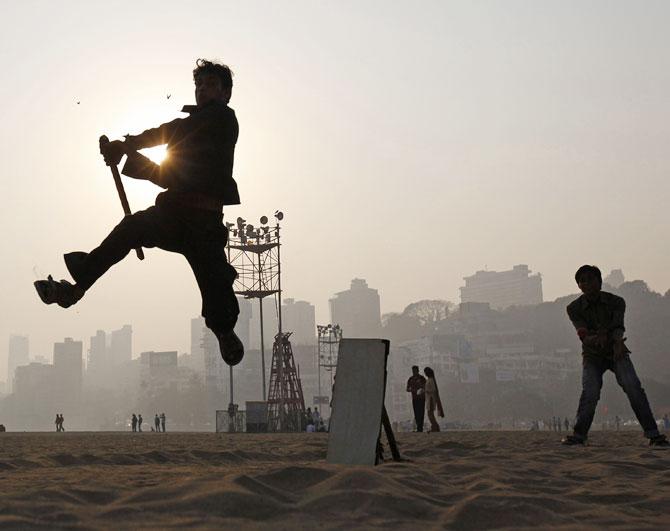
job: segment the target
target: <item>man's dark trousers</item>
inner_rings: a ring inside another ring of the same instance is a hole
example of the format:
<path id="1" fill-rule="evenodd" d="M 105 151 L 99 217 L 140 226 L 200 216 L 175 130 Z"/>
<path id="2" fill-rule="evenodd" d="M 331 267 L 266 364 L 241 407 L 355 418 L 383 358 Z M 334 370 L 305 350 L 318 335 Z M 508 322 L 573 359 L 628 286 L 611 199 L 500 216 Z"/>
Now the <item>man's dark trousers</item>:
<path id="1" fill-rule="evenodd" d="M 583 363 L 582 384 L 583 388 L 579 403 L 576 422 L 574 428 L 574 434 L 582 439 L 586 439 L 594 417 L 596 408 L 600 395 L 603 379 L 603 374 L 608 370 L 614 372 L 618 383 L 627 395 L 633 410 L 644 431 L 646 437 L 651 438 L 659 435 L 658 429 L 645 392 L 636 373 L 632 362 L 626 354 L 625 357 L 617 361 L 609 359 L 596 359 L 585 357 Z"/>
<path id="2" fill-rule="evenodd" d="M 169 204 L 157 205 L 125 217 L 98 247 L 89 253 L 76 252 L 65 255 L 66 265 L 78 285 L 86 290 L 113 265 L 121 260 L 133 249 L 139 246 L 149 248 L 156 247 L 181 254 L 186 258 L 193 271 L 202 296 L 202 314 L 208 327 L 216 334 L 234 329 L 239 311 L 239 306 L 232 285 L 237 275 L 235 269 L 228 264 L 226 257 L 227 228 L 222 224 L 222 214 L 218 212 Z M 166 291 L 168 298 L 171 288 L 168 284 Z"/>
<path id="3" fill-rule="evenodd" d="M 423 431 L 424 418 L 425 412 L 425 399 L 422 395 L 422 397 L 417 397 L 412 399 L 412 403 L 413 407 L 415 420 L 418 433 Z"/>

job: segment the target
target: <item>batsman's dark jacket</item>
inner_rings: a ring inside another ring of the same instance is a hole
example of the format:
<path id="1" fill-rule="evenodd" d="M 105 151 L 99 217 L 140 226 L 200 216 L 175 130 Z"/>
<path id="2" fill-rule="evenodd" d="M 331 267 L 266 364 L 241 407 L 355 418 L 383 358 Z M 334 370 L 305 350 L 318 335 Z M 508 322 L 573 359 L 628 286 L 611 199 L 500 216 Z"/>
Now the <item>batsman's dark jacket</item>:
<path id="1" fill-rule="evenodd" d="M 179 203 L 211 210 L 221 210 L 224 205 L 240 204 L 240 200 L 236 183 L 232 175 L 235 145 L 239 134 L 239 127 L 234 111 L 222 102 L 211 102 L 201 107 L 185 106 L 181 111 L 191 113 L 187 118 L 180 118 L 145 131 L 138 135 L 126 135 L 126 144 L 131 150 L 135 150 L 167 144 L 167 157 L 160 166 L 138 153 L 130 152 L 122 171 L 123 175 L 148 180 L 167 190 L 159 195 L 156 202 Z"/>
<path id="2" fill-rule="evenodd" d="M 626 306 L 623 298 L 607 292 L 601 291 L 596 299 L 591 301 L 584 295 L 567 305 L 567 313 L 577 332 L 581 330 L 588 334 L 605 333 L 607 337 L 606 343 L 602 346 L 592 345 L 583 343 L 583 356 L 596 359 L 609 358 L 613 357 L 613 340 L 622 338 L 625 330 L 624 323 L 624 317 Z"/>

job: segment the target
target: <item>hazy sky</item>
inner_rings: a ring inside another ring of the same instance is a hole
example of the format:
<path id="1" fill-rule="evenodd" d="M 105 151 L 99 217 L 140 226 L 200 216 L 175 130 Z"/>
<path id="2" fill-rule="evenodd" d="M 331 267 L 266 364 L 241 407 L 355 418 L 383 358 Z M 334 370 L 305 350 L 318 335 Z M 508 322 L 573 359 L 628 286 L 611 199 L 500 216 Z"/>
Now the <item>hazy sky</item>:
<path id="1" fill-rule="evenodd" d="M 667 248 L 670 116 L 670 3 L 659 1 L 427 1 L 139 2 L 29 1 L 0 3 L 0 101 L 4 102 L 0 126 L 1 246 L 0 380 L 4 378 L 9 333 L 29 334 L 32 355 L 51 355 L 53 342 L 69 335 L 87 341 L 98 330 L 133 324 L 135 354 L 143 350 L 189 349 L 189 319 L 200 312 L 199 292 L 183 257 L 151 249 L 142 263 L 132 254 L 110 272 L 70 311 L 41 304 L 31 284 L 39 276 L 66 277 L 62 253 L 94 248 L 123 215 L 111 177 L 98 152 L 98 135 L 121 136 L 179 117 L 181 105 L 194 102 L 191 71 L 198 56 L 227 62 L 235 72 L 232 101 L 240 123 L 235 170 L 243 205 L 225 210 L 228 221 L 242 215 L 251 222 L 278 209 L 285 211 L 283 261 L 285 295 L 316 304 L 318 321 L 327 321 L 327 299 L 359 276 L 381 292 L 382 311 L 400 311 L 408 303 L 425 297 L 458 300 L 462 277 L 484 268 L 501 271 L 521 262 L 542 273 L 545 300 L 575 291 L 571 275 L 580 263 L 599 263 L 605 272 L 620 266 L 629 279 L 642 278 L 661 293 L 670 288 Z M 126 179 L 125 184 L 133 211 L 151 205 L 158 188 Z"/>

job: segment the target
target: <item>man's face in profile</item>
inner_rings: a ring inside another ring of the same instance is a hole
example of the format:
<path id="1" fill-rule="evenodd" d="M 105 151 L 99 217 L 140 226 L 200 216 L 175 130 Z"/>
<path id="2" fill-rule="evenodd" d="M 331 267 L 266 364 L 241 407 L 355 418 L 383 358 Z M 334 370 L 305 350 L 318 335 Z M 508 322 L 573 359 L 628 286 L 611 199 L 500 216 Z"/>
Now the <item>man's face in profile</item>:
<path id="1" fill-rule="evenodd" d="M 227 101 L 230 96 L 230 89 L 224 89 L 221 80 L 218 76 L 211 74 L 200 74 L 195 80 L 195 96 L 197 105 L 200 106 L 204 105 L 212 101 Z"/>
<path id="2" fill-rule="evenodd" d="M 601 287 L 600 282 L 595 274 L 588 272 L 581 275 L 578 281 L 578 286 L 580 289 L 587 297 L 596 295 L 600 291 Z"/>

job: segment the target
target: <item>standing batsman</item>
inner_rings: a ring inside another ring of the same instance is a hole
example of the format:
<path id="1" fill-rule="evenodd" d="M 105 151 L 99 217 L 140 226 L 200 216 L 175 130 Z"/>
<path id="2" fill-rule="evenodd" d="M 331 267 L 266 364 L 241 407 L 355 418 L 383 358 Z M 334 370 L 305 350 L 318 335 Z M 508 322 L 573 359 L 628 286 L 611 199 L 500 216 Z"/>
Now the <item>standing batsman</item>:
<path id="1" fill-rule="evenodd" d="M 602 276 L 598 267 L 591 265 L 583 265 L 576 272 L 575 279 L 579 288 L 583 294 L 567 306 L 567 313 L 582 343 L 583 354 L 582 389 L 573 434 L 565 437 L 561 443 L 568 445 L 585 445 L 600 396 L 604 373 L 609 370 L 613 372 L 618 383 L 626 394 L 633 410 L 651 446 L 667 448 L 670 444 L 665 435 L 659 433 L 657 424 L 646 395 L 629 355 L 630 351 L 626 345 L 624 318 L 626 304 L 622 297 L 602 291 Z"/>
<path id="2" fill-rule="evenodd" d="M 228 365 L 236 365 L 244 356 L 244 346 L 233 331 L 240 310 L 232 287 L 237 273 L 227 261 L 225 251 L 228 233 L 222 222 L 222 206 L 240 203 L 237 185 L 232 176 L 235 146 L 238 136 L 238 123 L 234 112 L 228 105 L 232 90 L 232 73 L 228 66 L 199 59 L 193 72 L 196 106 L 185 106 L 183 110 L 191 115 L 161 125 L 135 136 L 127 135 L 124 141 L 117 140 L 100 145 L 106 164 L 116 166 L 126 154 L 128 156 L 121 173 L 132 178 L 148 180 L 166 190 L 157 195 L 155 206 L 126 216 L 92 252 L 72 252 L 65 255 L 65 264 L 74 281 L 46 279 L 34 282 L 42 302 L 67 308 L 79 301 L 98 278 L 135 248 L 156 247 L 184 255 L 194 272 L 202 297 L 202 314 L 207 325 L 218 338 L 222 358 Z M 167 157 L 160 166 L 140 154 L 138 150 L 167 143 Z"/>

